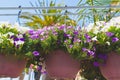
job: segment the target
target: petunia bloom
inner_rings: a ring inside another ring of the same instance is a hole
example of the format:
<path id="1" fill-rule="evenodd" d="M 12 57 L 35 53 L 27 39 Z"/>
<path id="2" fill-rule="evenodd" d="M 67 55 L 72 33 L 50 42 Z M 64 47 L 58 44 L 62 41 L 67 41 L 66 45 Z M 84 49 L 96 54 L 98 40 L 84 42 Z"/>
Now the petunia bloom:
<path id="1" fill-rule="evenodd" d="M 89 51 L 88 49 L 87 54 L 90 55 L 94 56 L 95 54 L 96 53 L 90 50 Z"/>
<path id="2" fill-rule="evenodd" d="M 85 36 L 87 42 L 90 42 L 91 41 L 91 37 L 87 34 L 83 35 Z"/>
<path id="3" fill-rule="evenodd" d="M 61 26 L 57 28 L 60 30 L 64 30 L 65 26 Z"/>
<path id="4" fill-rule="evenodd" d="M 112 38 L 112 42 L 117 42 L 119 39 L 117 37 L 113 37 L 115 38 Z"/>
<path id="5" fill-rule="evenodd" d="M 100 54 L 99 53 L 98 58 L 105 60 L 107 59 L 107 55 L 105 54 Z"/>
<path id="6" fill-rule="evenodd" d="M 73 31 L 74 35 L 78 35 L 79 34 L 78 31 L 74 31 L 74 33 Z"/>
<path id="7" fill-rule="evenodd" d="M 31 35 L 30 38 L 34 40 L 34 39 L 38 39 L 39 37 L 39 35 L 37 34 L 33 34 L 35 35 Z"/>
<path id="8" fill-rule="evenodd" d="M 93 61 L 93 65 L 96 67 L 100 66 L 99 65 L 99 63 L 95 61 L 94 63 Z"/>
<path id="9" fill-rule="evenodd" d="M 37 51 L 33 51 L 33 55 L 35 56 L 39 56 L 40 53 Z"/>
<path id="10" fill-rule="evenodd" d="M 35 34 L 34 33 L 34 30 L 30 30 L 27 32 L 31 35 Z"/>
<path id="11" fill-rule="evenodd" d="M 106 32 L 106 35 L 109 37 L 113 36 L 115 34 L 111 32 Z"/>

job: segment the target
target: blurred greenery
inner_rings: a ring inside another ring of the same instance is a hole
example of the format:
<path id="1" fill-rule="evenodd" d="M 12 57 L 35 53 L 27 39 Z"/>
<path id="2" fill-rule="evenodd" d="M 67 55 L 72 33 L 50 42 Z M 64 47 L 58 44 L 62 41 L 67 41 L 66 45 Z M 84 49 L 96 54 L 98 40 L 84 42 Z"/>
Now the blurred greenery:
<path id="1" fill-rule="evenodd" d="M 99 68 L 94 66 L 93 63 L 93 61 L 87 60 L 83 60 L 85 61 L 81 61 L 81 73 L 80 71 L 81 76 L 82 76 L 88 80 L 106 80 L 102 75 L 100 72 Z"/>
<path id="2" fill-rule="evenodd" d="M 117 16 L 117 14 L 118 14 L 120 10 L 119 9 L 111 8 L 100 8 L 102 9 L 94 8 L 91 9 L 85 8 L 81 9 L 79 9 L 75 12 L 78 12 L 80 15 L 78 15 L 78 19 L 77 20 L 78 22 L 82 22 L 82 26 L 83 25 L 93 22 L 91 23 L 94 23 L 98 21 L 104 21 L 108 22 L 112 17 Z M 79 4 L 78 2 L 77 6 L 115 6 L 119 5 L 120 1 L 120 0 L 79 0 Z M 81 15 L 81 14 L 85 13 L 86 14 L 86 13 L 89 15 Z"/>
<path id="3" fill-rule="evenodd" d="M 76 26 L 76 21 L 70 18 L 70 17 L 66 14 L 70 12 L 64 10 L 58 9 L 39 9 L 34 11 L 38 14 L 47 14 L 45 15 L 33 15 L 30 13 L 26 12 L 22 13 L 21 17 L 22 19 L 26 19 L 27 20 L 25 24 L 26 25 L 35 29 L 36 29 L 47 26 L 57 25 L 61 25 L 65 24 L 67 25 Z M 31 4 L 34 8 L 35 6 L 38 7 L 49 7 L 62 6 L 60 5 L 64 6 L 61 4 L 57 4 L 55 0 L 50 0 L 50 2 L 44 0 L 40 1 L 42 0 L 38 0 L 38 2 L 34 5 L 31 1 Z M 46 15 L 48 14 L 57 14 L 55 15 Z"/>

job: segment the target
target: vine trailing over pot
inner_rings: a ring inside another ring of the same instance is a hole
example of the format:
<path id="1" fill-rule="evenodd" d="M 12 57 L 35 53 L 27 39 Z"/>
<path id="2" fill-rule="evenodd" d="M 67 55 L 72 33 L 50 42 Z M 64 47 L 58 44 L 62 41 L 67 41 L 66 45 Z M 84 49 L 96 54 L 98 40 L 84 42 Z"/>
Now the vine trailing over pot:
<path id="1" fill-rule="evenodd" d="M 47 55 L 50 55 L 51 52 L 56 50 L 59 49 L 64 50 L 64 51 L 69 53 L 73 58 L 80 60 L 88 59 L 92 59 L 93 58 L 95 53 L 95 49 L 93 45 L 94 41 L 95 41 L 94 37 L 88 35 L 90 34 L 86 32 L 79 28 L 78 29 L 74 29 L 76 28 L 72 26 L 67 26 L 63 25 L 61 26 L 53 26 L 45 27 L 40 29 L 34 30 L 30 30 L 28 31 L 28 35 L 35 44 L 35 45 L 33 46 L 37 48 L 33 51 L 34 56 L 38 57 L 38 62 L 42 59 L 43 63 Z"/>
<path id="2" fill-rule="evenodd" d="M 90 63 L 87 63 L 88 65 L 92 63 L 94 64 L 88 67 L 87 66 L 85 67 L 86 64 L 83 63 L 82 65 L 83 67 L 83 73 L 82 71 L 83 76 L 87 77 L 87 78 L 91 76 L 95 77 L 92 79 L 96 78 L 101 80 L 102 78 L 105 79 L 105 78 L 109 80 L 111 79 L 114 80 L 114 79 L 116 80 L 119 76 L 115 74 L 119 74 L 119 72 L 117 68 L 113 67 L 113 65 L 115 66 L 119 65 L 119 59 L 120 47 L 119 42 L 120 44 L 120 25 L 119 21 L 120 17 L 117 17 L 113 18 L 108 22 L 107 23 L 103 21 L 97 22 L 96 21 L 96 25 L 91 24 L 86 28 L 83 29 L 86 30 L 89 34 L 90 36 L 94 36 L 96 41 L 93 44 L 96 50 L 95 49 L 95 54 L 94 59 L 93 57 L 90 61 Z M 90 70 L 89 69 L 92 71 L 90 72 L 95 74 L 88 76 L 89 72 L 86 72 Z M 96 68 L 93 67 L 92 70 L 90 67 L 94 65 Z M 102 72 L 102 73 L 104 77 L 102 77 L 101 73 Z M 112 75 L 113 76 L 108 76 L 108 75 Z M 108 64 L 110 63 L 111 65 Z M 93 72 L 98 72 L 96 73 Z M 115 65 L 116 64 L 118 65 Z M 99 69 L 100 67 L 100 70 Z M 112 77 L 114 78 L 111 78 Z M 101 72 L 100 71 L 101 70 Z"/>
<path id="3" fill-rule="evenodd" d="M 32 54 L 31 56 L 27 55 L 31 52 L 27 49 L 30 47 L 29 44 L 29 40 L 26 34 L 26 33 L 28 29 L 20 26 L 17 24 L 13 25 L 7 22 L 3 23 L 0 23 L 0 54 L 7 55 L 5 56 L 9 55 L 13 55 L 17 57 L 28 58 L 32 57 Z"/>
<path id="4" fill-rule="evenodd" d="M 18 77 L 27 66 L 25 65 L 27 64 L 29 68 L 29 64 L 28 62 L 32 61 L 34 57 L 32 53 L 31 44 L 35 44 L 31 42 L 30 42 L 29 38 L 26 34 L 26 33 L 28 29 L 20 26 L 18 24 L 14 24 L 14 25 L 7 22 L 3 23 L 0 23 L 0 66 L 1 64 L 0 71 L 0 76 L 9 77 Z M 11 72 L 6 71 L 8 70 L 11 70 Z M 4 70 L 3 68 L 4 66 Z"/>
<path id="5" fill-rule="evenodd" d="M 86 30 L 92 35 L 89 36 L 93 36 L 96 37 L 96 42 L 94 42 L 94 45 L 96 49 L 96 50 L 95 54 L 96 53 L 94 58 L 95 60 L 97 62 L 94 63 L 99 64 L 101 63 L 96 63 L 98 62 L 104 62 L 107 58 L 107 54 L 112 53 L 110 52 L 115 52 L 119 54 L 120 52 L 120 44 L 119 46 L 120 40 L 119 41 L 120 37 L 120 31 L 119 33 L 120 29 L 120 25 L 118 19 L 119 21 L 119 17 L 111 19 L 109 22 L 105 23 L 106 22 L 97 22 L 97 26 L 92 26 L 94 25 L 88 26 L 90 27 Z"/>

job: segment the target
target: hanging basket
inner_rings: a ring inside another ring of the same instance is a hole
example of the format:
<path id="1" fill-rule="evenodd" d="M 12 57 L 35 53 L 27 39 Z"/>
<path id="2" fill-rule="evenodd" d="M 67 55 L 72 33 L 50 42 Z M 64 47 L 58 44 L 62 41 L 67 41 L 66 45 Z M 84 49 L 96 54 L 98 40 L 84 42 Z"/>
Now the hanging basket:
<path id="1" fill-rule="evenodd" d="M 64 52 L 65 51 L 59 50 L 55 50 L 57 51 L 54 51 L 47 56 L 46 63 L 46 69 L 48 73 L 49 76 L 55 78 L 62 78 L 60 79 L 65 78 L 69 78 L 70 79 L 75 78 L 77 73 L 80 69 L 80 62 L 75 59 L 72 58 L 69 54 Z"/>
<path id="2" fill-rule="evenodd" d="M 8 56 L 2 55 L 0 53 L 0 77 L 8 77 L 15 78 L 19 76 L 19 74 L 20 76 L 23 71 L 26 65 L 26 60 L 24 59 L 18 59 L 17 57 L 9 55 Z"/>
<path id="3" fill-rule="evenodd" d="M 105 65 L 101 66 L 100 67 L 101 72 L 106 79 L 109 80 L 120 80 L 120 55 L 114 52 L 113 52 L 109 54 L 108 53 L 108 57 Z"/>

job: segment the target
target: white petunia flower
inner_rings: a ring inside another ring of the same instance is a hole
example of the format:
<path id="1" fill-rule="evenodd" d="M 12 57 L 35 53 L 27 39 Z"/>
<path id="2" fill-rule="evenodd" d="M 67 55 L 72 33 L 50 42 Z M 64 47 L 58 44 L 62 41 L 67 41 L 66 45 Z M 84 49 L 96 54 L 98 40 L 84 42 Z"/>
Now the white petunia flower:
<path id="1" fill-rule="evenodd" d="M 16 28 L 19 32 L 24 34 L 25 33 L 29 30 L 30 30 L 30 28 L 21 26 L 17 23 L 16 22 L 13 26 L 13 28 Z"/>
<path id="2" fill-rule="evenodd" d="M 18 40 L 19 41 L 15 41 L 16 46 L 17 45 L 21 45 L 24 44 L 24 41 Z"/>
<path id="3" fill-rule="evenodd" d="M 44 35 L 45 33 L 46 32 L 41 32 L 40 36 L 41 35 Z"/>
<path id="4" fill-rule="evenodd" d="M 98 41 L 97 38 L 97 36 L 96 36 L 92 38 L 92 41 Z"/>
<path id="5" fill-rule="evenodd" d="M 6 34 L 3 34 L 2 37 L 7 37 L 8 36 L 7 32 Z"/>
<path id="6" fill-rule="evenodd" d="M 1 39 L 0 37 L 0 43 L 4 42 L 3 41 L 2 37 Z"/>
<path id="7" fill-rule="evenodd" d="M 7 27 L 11 27 L 11 24 L 8 22 L 0 22 L 0 28 Z"/>
<path id="8" fill-rule="evenodd" d="M 6 39 L 10 41 L 10 43 L 14 44 L 14 40 L 12 39 Z"/>
<path id="9" fill-rule="evenodd" d="M 94 23 L 90 23 L 87 27 L 83 27 L 82 30 L 86 30 L 87 32 L 91 31 L 95 33 L 96 34 L 99 32 L 104 25 L 106 23 L 103 21 L 98 21 L 100 22 L 96 22 L 96 26 Z"/>
<path id="10" fill-rule="evenodd" d="M 7 35 L 13 36 L 14 34 L 15 33 L 9 32 L 8 31 Z"/>
<path id="11" fill-rule="evenodd" d="M 106 45 L 110 45 L 110 42 L 109 41 L 105 42 L 108 44 Z"/>
<path id="12" fill-rule="evenodd" d="M 18 37 L 16 38 L 20 38 L 19 39 L 24 37 L 22 36 L 24 35 L 20 34 L 16 36 Z"/>
<path id="13" fill-rule="evenodd" d="M 27 27 L 22 27 L 21 25 L 19 29 L 20 33 L 24 33 L 23 34 L 27 32 L 27 31 L 31 29 Z"/>

